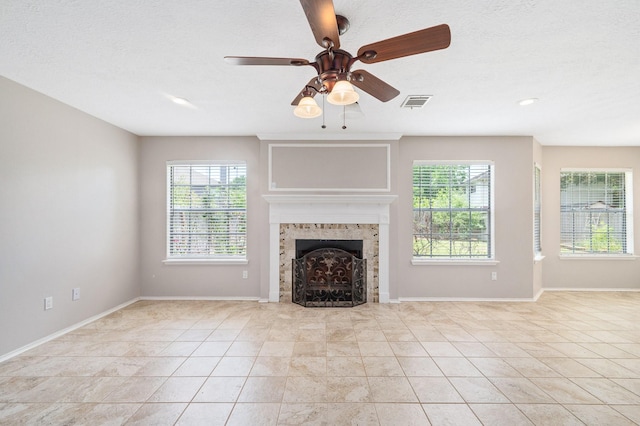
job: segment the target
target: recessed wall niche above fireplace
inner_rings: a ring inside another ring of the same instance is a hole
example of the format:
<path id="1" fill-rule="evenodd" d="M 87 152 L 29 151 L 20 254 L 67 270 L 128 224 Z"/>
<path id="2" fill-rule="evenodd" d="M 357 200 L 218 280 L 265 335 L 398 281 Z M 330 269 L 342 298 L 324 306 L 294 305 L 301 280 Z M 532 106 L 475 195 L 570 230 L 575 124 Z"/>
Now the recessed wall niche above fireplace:
<path id="1" fill-rule="evenodd" d="M 295 247 L 295 239 L 363 240 L 363 258 L 367 258 L 367 302 L 389 303 L 389 205 L 398 197 L 390 195 L 263 195 L 264 199 L 269 202 L 270 223 L 269 240 L 269 302 L 291 303 L 292 297 L 292 259 L 296 258 Z"/>

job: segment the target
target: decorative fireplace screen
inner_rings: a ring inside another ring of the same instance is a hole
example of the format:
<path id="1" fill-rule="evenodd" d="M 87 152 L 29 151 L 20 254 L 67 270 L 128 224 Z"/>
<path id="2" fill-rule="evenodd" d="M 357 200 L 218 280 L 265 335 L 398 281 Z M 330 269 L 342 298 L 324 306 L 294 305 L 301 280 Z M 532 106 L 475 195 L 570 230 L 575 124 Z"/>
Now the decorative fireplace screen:
<path id="1" fill-rule="evenodd" d="M 310 252 L 299 258 L 293 259 L 292 302 L 307 307 L 350 307 L 366 303 L 366 259 L 361 259 L 344 250 L 336 248 L 321 248 Z"/>

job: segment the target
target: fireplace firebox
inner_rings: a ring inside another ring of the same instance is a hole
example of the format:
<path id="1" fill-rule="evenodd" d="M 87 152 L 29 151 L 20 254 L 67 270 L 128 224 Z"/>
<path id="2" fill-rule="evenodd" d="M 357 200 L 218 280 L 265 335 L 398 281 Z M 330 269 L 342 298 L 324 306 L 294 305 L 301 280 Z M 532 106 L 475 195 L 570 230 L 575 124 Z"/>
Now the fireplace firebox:
<path id="1" fill-rule="evenodd" d="M 292 260 L 293 264 L 292 273 L 292 302 L 307 307 L 351 307 L 366 303 L 366 259 L 362 259 L 362 240 L 296 240 L 296 258 Z"/>

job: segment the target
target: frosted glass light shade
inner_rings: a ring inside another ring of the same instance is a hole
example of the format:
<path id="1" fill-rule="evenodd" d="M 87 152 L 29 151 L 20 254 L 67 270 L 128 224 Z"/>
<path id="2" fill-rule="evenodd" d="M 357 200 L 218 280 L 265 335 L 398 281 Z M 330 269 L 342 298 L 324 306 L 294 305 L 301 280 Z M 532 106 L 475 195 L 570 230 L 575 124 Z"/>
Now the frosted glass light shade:
<path id="1" fill-rule="evenodd" d="M 299 103 L 294 110 L 294 115 L 301 118 L 314 118 L 319 116 L 322 114 L 322 110 L 317 104 L 315 100 L 311 97 L 306 96 L 302 98 Z"/>
<path id="2" fill-rule="evenodd" d="M 334 86 L 331 92 L 327 97 L 327 101 L 332 104 L 337 105 L 349 105 L 357 102 L 359 98 L 359 94 L 354 90 L 352 84 L 345 80 L 339 80 Z"/>

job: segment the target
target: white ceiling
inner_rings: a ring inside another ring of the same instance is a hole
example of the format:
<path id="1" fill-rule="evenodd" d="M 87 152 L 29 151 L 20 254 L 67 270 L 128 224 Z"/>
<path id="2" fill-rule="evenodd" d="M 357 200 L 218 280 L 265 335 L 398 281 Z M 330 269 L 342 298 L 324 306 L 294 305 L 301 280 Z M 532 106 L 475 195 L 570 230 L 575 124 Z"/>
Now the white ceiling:
<path id="1" fill-rule="evenodd" d="M 640 145 L 640 0 L 334 0 L 335 11 L 349 18 L 352 28 L 341 37 L 341 47 L 355 55 L 359 46 L 443 23 L 450 25 L 453 40 L 449 49 L 373 64 L 356 64 L 353 69 L 365 69 L 398 89 L 401 95 L 385 104 L 361 92 L 360 114 L 347 114 L 347 130 L 342 130 L 341 108 L 325 104 L 326 129 L 321 129 L 322 118 L 305 120 L 294 117 L 290 103 L 315 73 L 312 67 L 231 66 L 222 60 L 225 55 L 313 58 L 322 50 L 315 42 L 299 0 L 133 0 L 0 0 L 0 75 L 27 86 L 138 135 L 258 135 L 264 138 L 339 138 L 352 139 L 401 135 L 532 135 L 544 145 Z M 434 95 L 425 108 L 411 110 L 399 108 L 406 95 Z M 169 95 L 189 99 L 194 107 L 178 106 L 169 100 Z M 519 99 L 537 97 L 540 101 L 527 107 L 518 106 Z"/>

